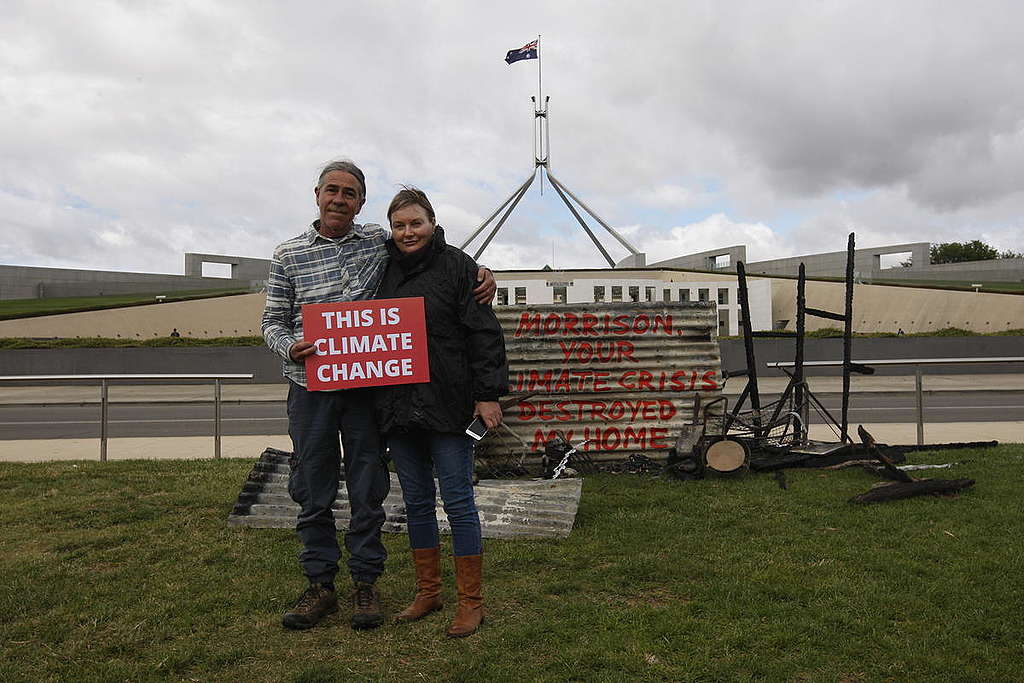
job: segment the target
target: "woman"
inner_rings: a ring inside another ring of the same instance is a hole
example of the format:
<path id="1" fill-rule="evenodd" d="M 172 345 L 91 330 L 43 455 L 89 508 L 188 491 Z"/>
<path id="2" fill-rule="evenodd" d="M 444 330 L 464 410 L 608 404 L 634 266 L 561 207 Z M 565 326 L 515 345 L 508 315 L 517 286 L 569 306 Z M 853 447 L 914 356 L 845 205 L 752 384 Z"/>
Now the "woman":
<path id="1" fill-rule="evenodd" d="M 382 388 L 378 398 L 378 418 L 401 482 L 406 509 L 409 538 L 415 564 L 417 592 L 413 603 L 395 618 L 399 621 L 413 621 L 441 608 L 440 551 L 435 506 L 434 469 L 452 532 L 458 602 L 455 617 L 446 634 L 451 637 L 464 637 L 476 632 L 483 618 L 481 590 L 481 530 L 472 488 L 473 470 L 472 440 L 464 433 L 469 423 L 478 415 L 490 430 L 503 423 L 498 397 L 507 392 L 508 372 L 502 330 L 490 306 L 478 304 L 472 294 L 478 267 L 467 254 L 445 243 L 443 229 L 437 225 L 433 208 L 423 191 L 407 186 L 394 197 L 387 212 L 393 236 L 385 243 L 391 257 L 378 292 L 378 298 L 424 297 L 430 371 L 430 382 Z"/>

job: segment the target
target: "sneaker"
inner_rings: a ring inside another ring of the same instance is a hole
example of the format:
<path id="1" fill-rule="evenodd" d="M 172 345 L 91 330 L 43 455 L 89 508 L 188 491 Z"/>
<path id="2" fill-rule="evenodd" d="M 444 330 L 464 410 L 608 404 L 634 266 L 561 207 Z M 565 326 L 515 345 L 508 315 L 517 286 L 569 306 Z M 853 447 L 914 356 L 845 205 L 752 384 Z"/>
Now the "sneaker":
<path id="1" fill-rule="evenodd" d="M 299 598 L 293 607 L 282 616 L 282 624 L 285 628 L 297 630 L 307 629 L 313 627 L 324 617 L 337 611 L 338 607 L 336 592 L 318 583 L 310 584 Z"/>
<path id="2" fill-rule="evenodd" d="M 352 597 L 353 608 L 352 629 L 372 629 L 380 626 L 384 620 L 384 615 L 380 600 L 379 592 L 373 583 L 356 582 Z"/>

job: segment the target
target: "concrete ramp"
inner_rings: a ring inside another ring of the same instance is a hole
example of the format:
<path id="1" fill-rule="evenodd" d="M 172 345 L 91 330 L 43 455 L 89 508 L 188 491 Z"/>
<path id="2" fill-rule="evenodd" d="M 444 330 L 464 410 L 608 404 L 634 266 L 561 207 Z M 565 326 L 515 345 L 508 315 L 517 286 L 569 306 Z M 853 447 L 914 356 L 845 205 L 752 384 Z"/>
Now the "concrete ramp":
<path id="1" fill-rule="evenodd" d="M 474 489 L 484 538 L 564 538 L 568 536 L 574 523 L 582 488 L 581 479 L 562 479 L 558 480 L 481 480 Z M 244 484 L 228 520 L 228 525 L 261 528 L 294 528 L 299 508 L 291 499 L 287 491 L 290 453 L 267 447 L 254 465 Z M 406 533 L 406 515 L 398 475 L 391 474 L 391 491 L 384 503 L 386 518 L 383 531 L 395 533 Z M 348 527 L 349 509 L 347 493 L 342 481 L 334 508 L 336 525 L 341 531 Z M 448 522 L 439 500 L 437 510 L 439 526 L 442 533 L 450 533 Z"/>

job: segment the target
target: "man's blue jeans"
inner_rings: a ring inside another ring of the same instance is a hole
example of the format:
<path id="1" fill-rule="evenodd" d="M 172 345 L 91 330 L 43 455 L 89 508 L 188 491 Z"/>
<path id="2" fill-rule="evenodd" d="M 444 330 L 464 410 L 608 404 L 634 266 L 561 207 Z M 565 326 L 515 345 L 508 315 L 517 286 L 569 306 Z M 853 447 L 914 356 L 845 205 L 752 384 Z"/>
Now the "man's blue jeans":
<path id="1" fill-rule="evenodd" d="M 348 568 L 355 581 L 374 582 L 383 571 L 386 553 L 381 537 L 381 528 L 385 520 L 383 502 L 390 488 L 390 477 L 376 422 L 373 389 L 353 389 L 334 392 L 311 392 L 294 383 L 290 383 L 288 399 L 289 434 L 292 440 L 294 453 L 288 487 L 290 496 L 301 508 L 295 527 L 303 545 L 299 560 L 304 572 L 311 582 L 332 582 L 337 571 L 340 554 L 332 506 L 336 499 L 339 483 L 339 431 L 343 448 L 346 484 L 351 512 L 349 528 L 345 535 L 345 544 L 349 553 Z"/>
<path id="2" fill-rule="evenodd" d="M 436 492 L 433 473 L 435 468 L 443 502 L 452 532 L 454 556 L 480 555 L 482 547 L 480 523 L 473 492 L 473 466 L 472 443 L 468 436 L 423 430 L 411 430 L 407 432 L 387 434 L 387 443 L 401 483 L 406 510 L 409 539 L 412 549 L 432 548 L 440 545 L 435 508 Z"/>

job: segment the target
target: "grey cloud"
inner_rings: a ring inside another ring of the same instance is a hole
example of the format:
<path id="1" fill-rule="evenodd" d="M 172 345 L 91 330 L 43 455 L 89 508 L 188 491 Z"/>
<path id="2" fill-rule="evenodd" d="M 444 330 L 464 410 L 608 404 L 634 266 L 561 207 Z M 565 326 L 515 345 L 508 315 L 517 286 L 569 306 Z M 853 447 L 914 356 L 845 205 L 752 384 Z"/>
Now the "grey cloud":
<path id="1" fill-rule="evenodd" d="M 1022 212 L 1019 177 L 1023 177 L 1021 7 L 1016 3 L 751 3 L 651 2 L 638 9 L 600 2 L 561 6 L 537 2 L 508 7 L 466 2 L 328 4 L 302 3 L 6 2 L 0 10 L 0 230 L 11 262 L 167 271 L 179 269 L 182 250 L 263 256 L 314 217 L 311 187 L 319 164 L 343 155 L 363 165 L 371 190 L 362 219 L 382 223 L 384 207 L 398 183 L 416 182 L 451 208 L 452 229 L 466 233 L 524 179 L 532 166 L 530 96 L 536 88 L 535 63 L 503 64 L 503 53 L 542 32 L 546 92 L 551 94 L 552 169 L 559 178 L 616 225 L 634 225 L 644 207 L 704 209 L 728 219 L 697 221 L 692 231 L 709 248 L 728 242 L 733 225 L 771 226 L 774 216 L 801 215 L 803 219 L 774 238 L 751 232 L 758 243 L 801 252 L 835 248 L 832 237 L 854 223 L 867 234 L 899 241 L 970 230 L 1009 240 Z M 530 196 L 484 257 L 525 266 L 549 262 L 552 242 L 562 265 L 598 265 L 601 259 L 554 196 Z M 678 221 L 638 227 L 635 239 L 670 248 Z M 65 193 L 80 197 L 96 210 L 66 209 Z"/>

